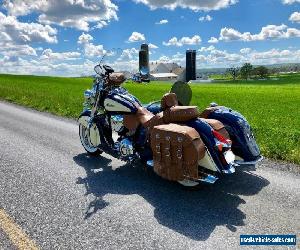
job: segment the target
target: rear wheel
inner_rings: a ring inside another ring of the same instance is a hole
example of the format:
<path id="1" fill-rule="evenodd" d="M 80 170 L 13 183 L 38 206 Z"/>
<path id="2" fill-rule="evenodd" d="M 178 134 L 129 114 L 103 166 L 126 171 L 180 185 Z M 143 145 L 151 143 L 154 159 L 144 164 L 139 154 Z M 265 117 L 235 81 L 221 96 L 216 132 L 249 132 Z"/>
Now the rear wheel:
<path id="1" fill-rule="evenodd" d="M 87 152 L 89 154 L 95 156 L 99 155 L 103 152 L 100 149 L 92 145 L 90 137 L 89 129 L 81 124 L 79 124 L 79 134 L 80 140 L 84 148 Z"/>

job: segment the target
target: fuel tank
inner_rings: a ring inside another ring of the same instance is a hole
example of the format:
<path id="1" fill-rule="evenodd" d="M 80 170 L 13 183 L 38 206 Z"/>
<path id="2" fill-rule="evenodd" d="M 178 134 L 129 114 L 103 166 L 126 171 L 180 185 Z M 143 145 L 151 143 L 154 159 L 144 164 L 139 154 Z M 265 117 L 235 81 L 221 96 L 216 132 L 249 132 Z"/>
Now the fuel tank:
<path id="1" fill-rule="evenodd" d="M 137 112 L 137 107 L 141 105 L 138 99 L 132 95 L 127 92 L 124 88 L 115 88 L 108 94 L 104 100 L 103 104 L 105 109 L 109 112 L 115 114 L 124 114 L 129 113 L 133 114 Z"/>

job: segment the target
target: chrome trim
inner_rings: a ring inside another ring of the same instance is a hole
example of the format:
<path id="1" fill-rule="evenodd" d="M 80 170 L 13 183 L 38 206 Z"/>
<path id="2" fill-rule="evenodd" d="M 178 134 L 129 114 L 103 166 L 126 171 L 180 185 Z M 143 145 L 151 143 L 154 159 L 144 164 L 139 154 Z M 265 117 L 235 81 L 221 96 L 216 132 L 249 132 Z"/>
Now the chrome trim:
<path id="1" fill-rule="evenodd" d="M 222 170 L 222 173 L 227 174 L 231 174 L 235 173 L 235 167 L 231 164 L 229 168 L 230 169 L 224 170 Z"/>
<path id="2" fill-rule="evenodd" d="M 246 162 L 242 160 L 236 160 L 234 163 L 240 166 L 243 165 L 255 165 L 263 160 L 265 158 L 262 156 L 260 156 L 257 160 L 253 161 Z"/>
<path id="3" fill-rule="evenodd" d="M 145 163 L 149 166 L 152 167 L 154 166 L 154 164 L 153 160 L 149 160 Z"/>
<path id="4" fill-rule="evenodd" d="M 214 184 L 218 179 L 219 178 L 212 175 L 210 175 L 208 174 L 205 178 L 201 179 L 198 180 L 204 182 L 211 184 Z"/>

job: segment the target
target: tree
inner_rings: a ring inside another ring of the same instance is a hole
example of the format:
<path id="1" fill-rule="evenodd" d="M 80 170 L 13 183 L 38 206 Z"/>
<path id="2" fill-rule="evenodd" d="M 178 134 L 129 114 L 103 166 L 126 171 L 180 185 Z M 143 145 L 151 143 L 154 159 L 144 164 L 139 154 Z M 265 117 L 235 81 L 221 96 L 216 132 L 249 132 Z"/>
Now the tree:
<path id="1" fill-rule="evenodd" d="M 228 69 L 227 72 L 232 76 L 233 80 L 237 80 L 236 79 L 239 73 L 239 68 L 237 67 L 232 67 Z"/>
<path id="2" fill-rule="evenodd" d="M 240 71 L 241 75 L 241 77 L 244 79 L 249 79 L 251 75 L 253 67 L 250 63 L 246 63 L 241 67 Z"/>
<path id="3" fill-rule="evenodd" d="M 269 72 L 268 68 L 267 68 L 264 66 L 259 66 L 254 69 L 254 74 L 260 77 L 261 78 L 267 78 L 269 74 Z"/>

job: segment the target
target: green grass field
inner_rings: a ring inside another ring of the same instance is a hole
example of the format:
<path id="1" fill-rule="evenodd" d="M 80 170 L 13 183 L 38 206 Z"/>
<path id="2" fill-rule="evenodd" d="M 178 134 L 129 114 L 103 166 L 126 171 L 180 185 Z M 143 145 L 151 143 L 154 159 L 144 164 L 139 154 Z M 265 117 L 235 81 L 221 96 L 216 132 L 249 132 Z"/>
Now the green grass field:
<path id="1" fill-rule="evenodd" d="M 252 126 L 264 156 L 276 159 L 284 160 L 300 164 L 300 74 L 280 76 L 279 80 L 255 81 L 242 81 L 192 85 L 193 95 L 192 104 L 199 106 L 200 109 L 204 109 L 210 102 L 216 102 L 221 105 L 228 106 L 242 113 L 248 120 Z M 9 101 L 34 108 L 41 111 L 45 111 L 60 115 L 74 118 L 78 116 L 82 110 L 83 96 L 83 91 L 91 86 L 91 79 L 87 78 L 70 78 L 4 75 L 0 75 L 0 98 Z M 160 99 L 162 95 L 170 89 L 172 84 L 153 82 L 147 85 L 143 84 L 128 83 L 124 85 L 129 91 L 140 99 L 144 103 Z"/>

